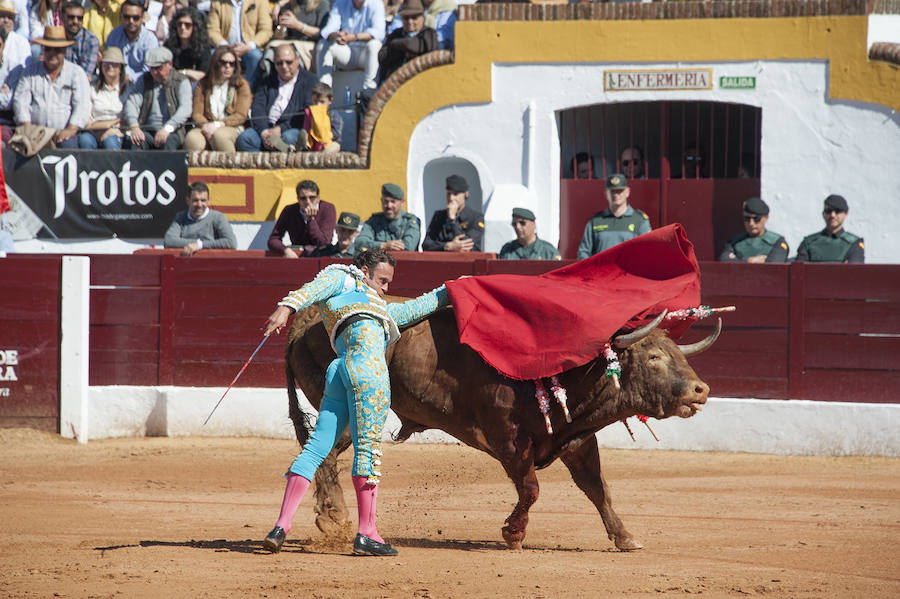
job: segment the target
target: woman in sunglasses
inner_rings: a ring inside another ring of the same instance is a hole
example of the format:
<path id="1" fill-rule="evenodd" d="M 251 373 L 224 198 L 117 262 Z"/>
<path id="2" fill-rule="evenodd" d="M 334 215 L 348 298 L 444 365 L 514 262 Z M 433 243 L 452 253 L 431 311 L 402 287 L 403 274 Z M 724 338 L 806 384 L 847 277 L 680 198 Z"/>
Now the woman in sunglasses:
<path id="1" fill-rule="evenodd" d="M 185 7 L 177 10 L 169 26 L 169 35 L 164 44 L 173 54 L 173 67 L 187 77 L 194 83 L 203 78 L 211 61 L 212 46 L 208 39 L 204 18 L 198 10 L 192 7 Z"/>
<path id="2" fill-rule="evenodd" d="M 199 151 L 209 149 L 216 151 L 235 152 L 235 141 L 243 129 L 243 124 L 248 118 L 252 97 L 249 83 L 240 75 L 238 58 L 233 48 L 228 45 L 222 45 L 217 47 L 210 60 L 206 74 L 196 86 L 193 96 L 193 109 L 192 118 L 196 127 L 187 133 L 183 147 L 189 151 Z"/>

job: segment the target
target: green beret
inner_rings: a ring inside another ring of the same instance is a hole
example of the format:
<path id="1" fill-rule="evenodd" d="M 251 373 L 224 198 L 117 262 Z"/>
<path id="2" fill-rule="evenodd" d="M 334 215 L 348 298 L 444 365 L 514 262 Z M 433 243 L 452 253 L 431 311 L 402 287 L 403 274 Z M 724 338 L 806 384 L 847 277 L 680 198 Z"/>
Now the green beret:
<path id="1" fill-rule="evenodd" d="M 769 207 L 763 200 L 757 197 L 751 197 L 744 202 L 743 209 L 747 213 L 761 216 L 765 216 L 769 214 Z"/>
<path id="2" fill-rule="evenodd" d="M 513 218 L 517 217 L 532 221 L 536 220 L 534 213 L 532 211 L 525 208 L 515 207 L 517 208 L 513 208 L 512 213 Z"/>
<path id="3" fill-rule="evenodd" d="M 400 200 L 404 200 L 404 192 L 400 186 L 392 183 L 384 183 L 381 189 L 382 197 L 389 197 Z"/>
<path id="4" fill-rule="evenodd" d="M 354 213 L 346 212 L 342 212 L 339 217 L 337 222 L 337 226 L 349 229 L 358 229 L 360 221 L 360 217 Z"/>
<path id="5" fill-rule="evenodd" d="M 842 212 L 847 212 L 849 209 L 848 204 L 845 198 L 839 195 L 833 194 L 827 197 L 824 201 L 825 206 L 829 207 L 835 210 Z"/>
<path id="6" fill-rule="evenodd" d="M 628 187 L 626 178 L 623 174 L 617 173 L 608 177 L 606 183 L 606 188 L 610 190 L 620 190 L 624 189 Z"/>

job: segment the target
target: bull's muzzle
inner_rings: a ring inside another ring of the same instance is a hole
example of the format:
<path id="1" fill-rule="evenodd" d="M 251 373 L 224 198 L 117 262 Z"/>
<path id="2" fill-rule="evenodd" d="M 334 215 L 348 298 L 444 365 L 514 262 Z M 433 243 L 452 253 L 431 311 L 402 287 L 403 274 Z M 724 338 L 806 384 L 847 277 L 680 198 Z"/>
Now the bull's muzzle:
<path id="1" fill-rule="evenodd" d="M 704 381 L 696 380 L 689 386 L 689 390 L 679 398 L 681 403 L 677 409 L 676 415 L 683 418 L 688 418 L 702 410 L 702 405 L 707 402 L 709 387 Z"/>

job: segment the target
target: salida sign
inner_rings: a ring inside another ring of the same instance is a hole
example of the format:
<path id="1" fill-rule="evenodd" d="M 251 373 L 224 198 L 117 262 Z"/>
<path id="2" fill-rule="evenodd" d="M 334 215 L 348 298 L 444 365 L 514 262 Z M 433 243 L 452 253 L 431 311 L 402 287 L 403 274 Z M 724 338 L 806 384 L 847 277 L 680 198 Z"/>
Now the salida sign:
<path id="1" fill-rule="evenodd" d="M 143 238 L 162 237 L 177 212 L 184 209 L 183 199 L 187 188 L 187 156 L 185 152 L 155 152 L 57 151 L 43 152 L 29 160 L 5 149 L 3 153 L 6 182 L 44 225 L 38 236 L 62 238 L 100 238 L 104 237 Z"/>

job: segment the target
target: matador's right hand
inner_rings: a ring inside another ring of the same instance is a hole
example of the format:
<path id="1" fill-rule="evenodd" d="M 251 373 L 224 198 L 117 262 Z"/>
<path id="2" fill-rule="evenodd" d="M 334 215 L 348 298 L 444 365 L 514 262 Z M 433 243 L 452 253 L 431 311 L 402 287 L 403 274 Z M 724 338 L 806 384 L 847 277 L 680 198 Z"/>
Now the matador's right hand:
<path id="1" fill-rule="evenodd" d="M 269 336 L 273 332 L 280 333 L 282 328 L 286 325 L 288 317 L 290 316 L 291 312 L 290 308 L 283 306 L 278 306 L 277 308 L 268 319 L 265 332 L 265 336 Z"/>

